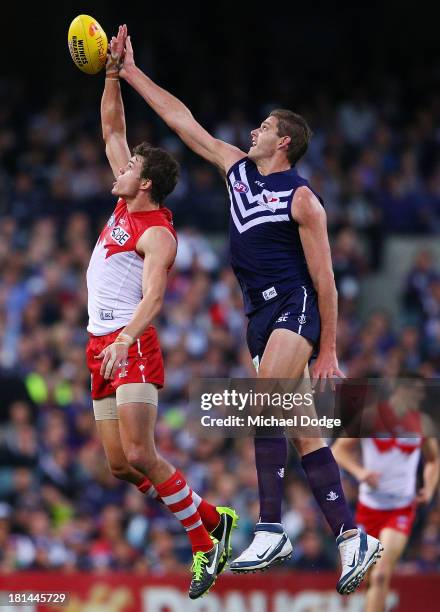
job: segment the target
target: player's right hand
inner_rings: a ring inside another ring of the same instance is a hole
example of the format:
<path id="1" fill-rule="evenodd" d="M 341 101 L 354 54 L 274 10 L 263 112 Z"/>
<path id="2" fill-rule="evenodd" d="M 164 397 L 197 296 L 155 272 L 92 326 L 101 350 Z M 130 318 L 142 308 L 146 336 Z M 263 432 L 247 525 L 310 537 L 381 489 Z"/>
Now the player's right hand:
<path id="1" fill-rule="evenodd" d="M 364 468 L 359 479 L 360 482 L 364 482 L 368 484 L 369 486 L 373 488 L 377 488 L 379 484 L 380 473 L 371 470 L 365 469 Z"/>
<path id="2" fill-rule="evenodd" d="M 120 341 L 118 339 L 103 349 L 99 355 L 95 356 L 95 359 L 102 360 L 100 371 L 101 376 L 108 380 L 114 379 L 118 369 L 127 365 L 127 356 L 129 348 L 129 344 L 124 341 Z"/>

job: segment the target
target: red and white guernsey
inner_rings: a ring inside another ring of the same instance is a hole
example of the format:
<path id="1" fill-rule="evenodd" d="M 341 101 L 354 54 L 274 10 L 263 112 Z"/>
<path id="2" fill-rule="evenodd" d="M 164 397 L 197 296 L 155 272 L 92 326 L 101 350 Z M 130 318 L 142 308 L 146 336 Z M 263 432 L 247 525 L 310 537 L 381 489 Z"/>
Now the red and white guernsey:
<path id="1" fill-rule="evenodd" d="M 142 298 L 143 256 L 136 251 L 136 244 L 143 233 L 149 228 L 155 226 L 164 226 L 177 238 L 173 225 L 171 212 L 165 207 L 149 211 L 128 212 L 126 202 L 120 198 L 114 211 L 100 235 L 93 252 L 87 272 L 88 302 L 89 323 L 87 329 L 92 335 L 101 336 L 116 331 L 129 323 L 135 310 Z"/>
<path id="2" fill-rule="evenodd" d="M 421 416 L 418 410 L 408 411 L 404 417 L 396 417 L 392 408 L 388 403 L 384 403 L 379 406 L 379 421 L 375 429 L 379 437 L 361 439 L 362 458 L 364 467 L 380 474 L 378 488 L 373 488 L 364 482 L 360 484 L 359 493 L 359 501 L 370 508 L 384 510 L 403 508 L 413 503 L 415 497 L 417 472 L 423 440 Z"/>

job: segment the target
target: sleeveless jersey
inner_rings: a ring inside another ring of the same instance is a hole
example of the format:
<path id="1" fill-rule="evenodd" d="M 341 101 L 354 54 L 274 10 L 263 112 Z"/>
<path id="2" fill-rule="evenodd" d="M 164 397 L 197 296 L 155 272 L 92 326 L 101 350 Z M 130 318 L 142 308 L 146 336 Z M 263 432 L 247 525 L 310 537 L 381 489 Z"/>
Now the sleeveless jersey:
<path id="1" fill-rule="evenodd" d="M 312 292 L 313 288 L 300 238 L 298 225 L 292 217 L 291 206 L 293 195 L 299 186 L 309 186 L 307 180 L 299 176 L 295 168 L 280 172 L 276 172 L 265 176 L 260 174 L 255 163 L 247 157 L 235 163 L 227 173 L 227 183 L 230 200 L 230 245 L 231 265 L 241 287 L 243 294 L 245 313 L 249 315 L 271 301 L 303 286 Z"/>
<path id="2" fill-rule="evenodd" d="M 397 418 L 390 405 L 385 402 L 378 407 L 379 418 L 375 427 L 376 437 L 361 439 L 363 466 L 380 474 L 378 488 L 373 488 L 364 482 L 360 484 L 359 493 L 359 499 L 362 504 L 371 508 L 384 510 L 401 508 L 410 505 L 414 500 L 416 492 L 418 464 L 420 460 L 423 437 L 420 413 L 416 410 L 407 412 L 404 417 Z"/>
<path id="3" fill-rule="evenodd" d="M 119 199 L 114 211 L 100 235 L 93 252 L 87 272 L 88 304 L 89 321 L 87 330 L 94 335 L 105 335 L 123 327 L 131 320 L 135 309 L 143 297 L 142 287 L 143 257 L 135 251 L 138 240 L 147 229 L 154 226 L 162 226 L 168 229 L 177 240 L 176 233 L 172 224 L 172 214 L 167 208 L 129 213 L 124 199 Z"/>

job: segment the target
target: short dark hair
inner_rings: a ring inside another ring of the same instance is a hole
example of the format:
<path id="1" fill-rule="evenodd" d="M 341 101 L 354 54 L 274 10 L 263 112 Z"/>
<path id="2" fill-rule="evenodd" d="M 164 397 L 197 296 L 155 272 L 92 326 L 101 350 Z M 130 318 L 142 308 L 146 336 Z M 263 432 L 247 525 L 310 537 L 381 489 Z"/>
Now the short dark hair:
<path id="1" fill-rule="evenodd" d="M 275 109 L 269 115 L 278 118 L 278 135 L 281 137 L 290 135 L 291 141 L 287 149 L 287 157 L 292 166 L 296 164 L 299 159 L 306 153 L 312 136 L 312 132 L 305 119 L 300 115 L 285 109 Z"/>
<path id="2" fill-rule="evenodd" d="M 140 177 L 143 179 L 150 179 L 152 183 L 151 198 L 155 203 L 162 204 L 164 200 L 174 189 L 177 183 L 179 175 L 179 165 L 176 159 L 169 153 L 163 149 L 154 147 L 147 142 L 143 142 L 133 149 L 133 154 L 143 158 L 142 167 Z"/>

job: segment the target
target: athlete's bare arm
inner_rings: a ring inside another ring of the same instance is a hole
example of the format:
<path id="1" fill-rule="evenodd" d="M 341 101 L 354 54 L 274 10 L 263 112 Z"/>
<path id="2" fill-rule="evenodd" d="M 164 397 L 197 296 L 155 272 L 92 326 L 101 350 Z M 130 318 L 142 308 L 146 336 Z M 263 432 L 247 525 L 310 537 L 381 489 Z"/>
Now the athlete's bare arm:
<path id="1" fill-rule="evenodd" d="M 165 293 L 169 268 L 173 263 L 176 255 L 177 247 L 176 241 L 172 234 L 164 227 L 151 227 L 146 230 L 137 242 L 136 251 L 144 256 L 143 277 L 143 298 L 134 311 L 132 319 L 120 333 L 115 342 L 106 347 L 97 358 L 103 360 L 101 367 L 101 374 L 107 379 L 114 378 L 119 367 L 126 359 L 129 347 L 133 341 L 140 337 L 161 310 Z"/>
<path id="2" fill-rule="evenodd" d="M 132 318 L 123 331 L 134 338 L 139 338 L 160 311 L 162 306 L 167 284 L 168 271 L 174 262 L 177 250 L 177 244 L 173 235 L 165 227 L 152 227 L 147 229 L 137 242 L 136 251 L 144 255 L 143 277 L 142 281 L 143 291 L 143 298 L 135 310 Z"/>
<path id="3" fill-rule="evenodd" d="M 440 458 L 439 447 L 437 439 L 433 437 L 429 437 L 424 439 L 422 447 L 422 452 L 425 463 L 423 473 L 423 486 L 418 492 L 416 499 L 417 503 L 421 504 L 430 502 L 435 492 L 439 482 L 440 470 Z"/>
<path id="4" fill-rule="evenodd" d="M 124 61 L 120 71 L 120 76 L 128 82 L 144 99 L 147 103 L 182 140 L 194 152 L 215 165 L 225 174 L 236 161 L 247 155 L 236 147 L 215 138 L 211 135 L 196 121 L 188 108 L 173 95 L 156 84 L 135 65 L 131 41 L 129 35 L 126 40 Z"/>
<path id="5" fill-rule="evenodd" d="M 318 304 L 321 320 L 320 350 L 313 369 L 313 378 L 325 378 L 334 376 L 345 377 L 339 368 L 336 353 L 337 297 L 331 258 L 330 248 L 327 231 L 326 214 L 324 209 L 312 191 L 306 187 L 300 187 L 295 192 L 292 203 L 292 216 L 298 222 L 300 237 L 310 275 L 318 296 Z"/>
<path id="6" fill-rule="evenodd" d="M 120 169 L 126 166 L 130 158 L 130 152 L 126 138 L 126 129 L 125 116 L 119 80 L 119 62 L 124 49 L 126 33 L 126 26 L 120 26 L 117 37 L 113 37 L 110 44 L 110 54 L 107 61 L 105 85 L 101 102 L 101 114 L 102 132 L 105 145 L 106 154 L 115 177 L 120 173 Z"/>
<path id="7" fill-rule="evenodd" d="M 380 474 L 371 470 L 364 468 L 358 458 L 359 442 L 359 438 L 340 438 L 332 445 L 332 453 L 338 465 L 348 472 L 358 480 L 358 482 L 365 482 L 375 489 L 378 485 Z"/>

